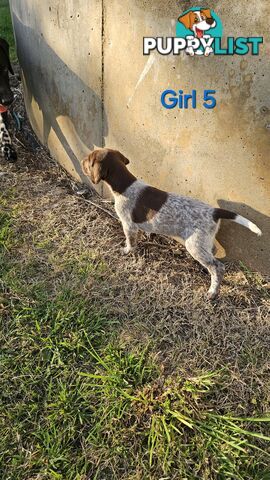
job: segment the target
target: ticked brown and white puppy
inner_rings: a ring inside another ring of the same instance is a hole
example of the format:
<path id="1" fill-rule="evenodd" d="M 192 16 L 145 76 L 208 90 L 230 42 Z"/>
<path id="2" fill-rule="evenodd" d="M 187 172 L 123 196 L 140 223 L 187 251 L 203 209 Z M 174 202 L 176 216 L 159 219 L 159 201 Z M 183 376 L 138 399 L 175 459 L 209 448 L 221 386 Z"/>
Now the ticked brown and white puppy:
<path id="1" fill-rule="evenodd" d="M 210 38 L 210 35 L 204 35 L 208 30 L 216 26 L 216 22 L 212 16 L 210 9 L 203 9 L 196 11 L 190 11 L 183 15 L 178 18 L 178 21 L 182 23 L 186 28 L 190 30 L 194 33 L 194 37 L 199 38 Z M 195 54 L 199 55 L 203 55 L 207 56 L 214 51 L 211 47 L 207 46 L 204 52 L 198 48 L 195 52 L 191 46 L 186 49 L 186 53 L 192 56 Z"/>
<path id="2" fill-rule="evenodd" d="M 207 269 L 211 276 L 211 284 L 208 294 L 209 298 L 213 298 L 218 294 L 224 271 L 224 265 L 213 256 L 213 243 L 220 224 L 220 219 L 230 219 L 248 228 L 256 234 L 261 235 L 260 229 L 253 223 L 247 219 L 233 212 L 213 207 L 198 200 L 188 197 L 166 192 L 150 186 L 135 177 L 126 167 L 129 163 L 128 159 L 118 151 L 106 148 L 93 150 L 82 162 L 82 168 L 85 174 L 90 177 L 91 181 L 96 184 L 103 180 L 111 188 L 115 201 L 115 209 L 122 224 L 126 240 L 126 245 L 124 251 L 127 254 L 135 248 L 139 230 L 168 236 L 177 239 L 183 243 L 190 254 Z"/>
<path id="3" fill-rule="evenodd" d="M 14 97 L 13 93 L 10 87 L 9 78 L 9 73 L 14 74 L 10 60 L 9 55 L 9 46 L 6 40 L 0 37 L 0 155 L 4 157 L 7 161 L 13 162 L 17 159 L 17 155 L 12 143 L 10 135 L 6 125 L 7 123 L 8 108 L 13 101 Z"/>

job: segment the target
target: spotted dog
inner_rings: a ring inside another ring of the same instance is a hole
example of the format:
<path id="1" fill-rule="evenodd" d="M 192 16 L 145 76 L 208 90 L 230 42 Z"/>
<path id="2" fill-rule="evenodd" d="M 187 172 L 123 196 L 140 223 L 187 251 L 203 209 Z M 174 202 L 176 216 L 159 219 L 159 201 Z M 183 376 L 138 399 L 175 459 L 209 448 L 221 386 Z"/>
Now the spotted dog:
<path id="1" fill-rule="evenodd" d="M 12 162 L 16 161 L 17 158 L 17 154 L 12 144 L 11 138 L 5 123 L 4 117 L 3 113 L 6 113 L 2 111 L 1 110 L 2 105 L 0 105 L 0 150 L 1 154 L 7 161 Z"/>
<path id="2" fill-rule="evenodd" d="M 183 15 L 178 18 L 178 21 L 182 23 L 185 27 L 193 32 L 194 37 L 199 39 L 204 38 L 206 39 L 211 37 L 208 31 L 216 26 L 216 21 L 212 17 L 210 9 L 202 9 L 195 11 L 190 11 Z M 204 51 L 198 49 L 194 51 L 193 47 L 189 47 L 186 49 L 186 53 L 192 56 L 195 54 L 209 56 L 213 51 L 212 47 L 207 46 Z"/>
<path id="3" fill-rule="evenodd" d="M 126 239 L 126 245 L 124 251 L 127 255 L 136 247 L 138 231 L 142 230 L 146 232 L 165 235 L 176 239 L 184 243 L 189 253 L 208 270 L 211 276 L 211 283 L 208 293 L 209 298 L 215 298 L 218 293 L 224 273 L 224 265 L 213 256 L 213 244 L 221 219 L 229 219 L 246 227 L 256 234 L 261 235 L 260 229 L 253 223 L 247 219 L 237 214 L 224 209 L 216 208 L 192 198 L 163 191 L 148 185 L 136 178 L 126 167 L 129 163 L 128 159 L 118 151 L 106 148 L 94 150 L 82 162 L 82 169 L 95 185 L 102 180 L 108 184 L 113 194 L 115 201 L 115 209 L 121 221 Z"/>
<path id="4" fill-rule="evenodd" d="M 0 151 L 1 155 L 5 157 L 5 159 L 12 162 L 16 160 L 17 156 L 16 152 L 12 144 L 10 136 L 6 125 L 7 123 L 8 106 L 12 103 L 14 98 L 9 82 L 9 73 L 14 74 L 10 61 L 9 56 L 9 45 L 4 39 L 0 38 Z"/>

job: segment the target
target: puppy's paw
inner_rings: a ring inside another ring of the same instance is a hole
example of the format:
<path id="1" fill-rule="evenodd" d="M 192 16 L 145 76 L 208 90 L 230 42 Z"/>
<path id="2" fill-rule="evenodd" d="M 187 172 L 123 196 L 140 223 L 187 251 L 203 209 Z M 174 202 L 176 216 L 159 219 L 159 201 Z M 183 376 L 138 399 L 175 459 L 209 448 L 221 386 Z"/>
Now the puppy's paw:
<path id="1" fill-rule="evenodd" d="M 194 51 L 192 47 L 188 47 L 185 51 L 187 55 L 194 56 Z"/>
<path id="2" fill-rule="evenodd" d="M 122 250 L 120 250 L 123 255 L 127 255 L 133 251 L 133 249 L 127 246 L 124 247 L 120 249 Z"/>
<path id="3" fill-rule="evenodd" d="M 211 301 L 216 299 L 218 297 L 219 291 L 208 290 L 207 295 L 207 299 Z"/>
<path id="4" fill-rule="evenodd" d="M 205 56 L 209 56 L 211 52 L 212 54 L 213 52 L 213 48 L 209 47 L 206 47 L 205 50 L 204 54 Z"/>
<path id="5" fill-rule="evenodd" d="M 2 153 L 4 157 L 7 161 L 12 163 L 16 161 L 17 159 L 17 154 L 14 148 L 10 145 L 4 145 L 2 148 Z"/>

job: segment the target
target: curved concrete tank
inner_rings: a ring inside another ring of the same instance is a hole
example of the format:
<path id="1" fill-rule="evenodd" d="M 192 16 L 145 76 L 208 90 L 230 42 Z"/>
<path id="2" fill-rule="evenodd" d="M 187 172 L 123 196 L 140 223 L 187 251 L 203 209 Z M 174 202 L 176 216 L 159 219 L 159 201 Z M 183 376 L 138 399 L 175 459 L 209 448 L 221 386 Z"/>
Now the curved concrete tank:
<path id="1" fill-rule="evenodd" d="M 270 136 L 270 71 L 268 39 L 270 7 L 262 0 L 251 0 L 247 7 L 245 1 L 209 1 L 207 6 L 214 9 L 223 21 L 224 36 L 265 36 L 258 56 L 211 56 L 207 58 L 181 56 L 162 56 L 155 53 L 147 57 L 142 54 L 143 36 L 174 36 L 176 19 L 186 8 L 196 5 L 189 1 L 133 0 L 50 0 L 43 2 L 32 0 L 10 0 L 19 59 L 23 73 L 26 106 L 33 128 L 43 143 L 47 144 L 53 156 L 75 177 L 87 181 L 81 172 L 80 161 L 92 147 L 106 145 L 120 150 L 130 159 L 132 172 L 151 184 L 167 190 L 194 196 L 215 205 L 231 209 L 255 221 L 264 233 L 260 239 L 243 227 L 224 221 L 219 238 L 229 257 L 243 260 L 246 264 L 265 273 L 270 271 L 269 245 L 270 241 L 270 177 L 269 158 Z M 177 90 L 182 89 L 187 93 L 196 88 L 198 97 L 207 89 L 216 89 L 217 107 L 210 111 L 199 104 L 196 110 L 167 110 L 160 105 L 160 93 L 168 87 Z"/>

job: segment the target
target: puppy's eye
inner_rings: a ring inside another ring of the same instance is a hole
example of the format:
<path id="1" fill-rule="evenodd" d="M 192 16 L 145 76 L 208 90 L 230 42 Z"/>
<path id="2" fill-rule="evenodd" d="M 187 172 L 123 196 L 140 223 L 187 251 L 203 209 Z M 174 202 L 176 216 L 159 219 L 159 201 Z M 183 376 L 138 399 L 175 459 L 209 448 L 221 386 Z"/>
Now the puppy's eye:
<path id="1" fill-rule="evenodd" d="M 199 18 L 197 17 L 195 17 L 194 22 L 197 23 L 199 22 Z"/>
<path id="2" fill-rule="evenodd" d="M 205 15 L 201 15 L 202 20 L 206 20 L 206 16 Z"/>

